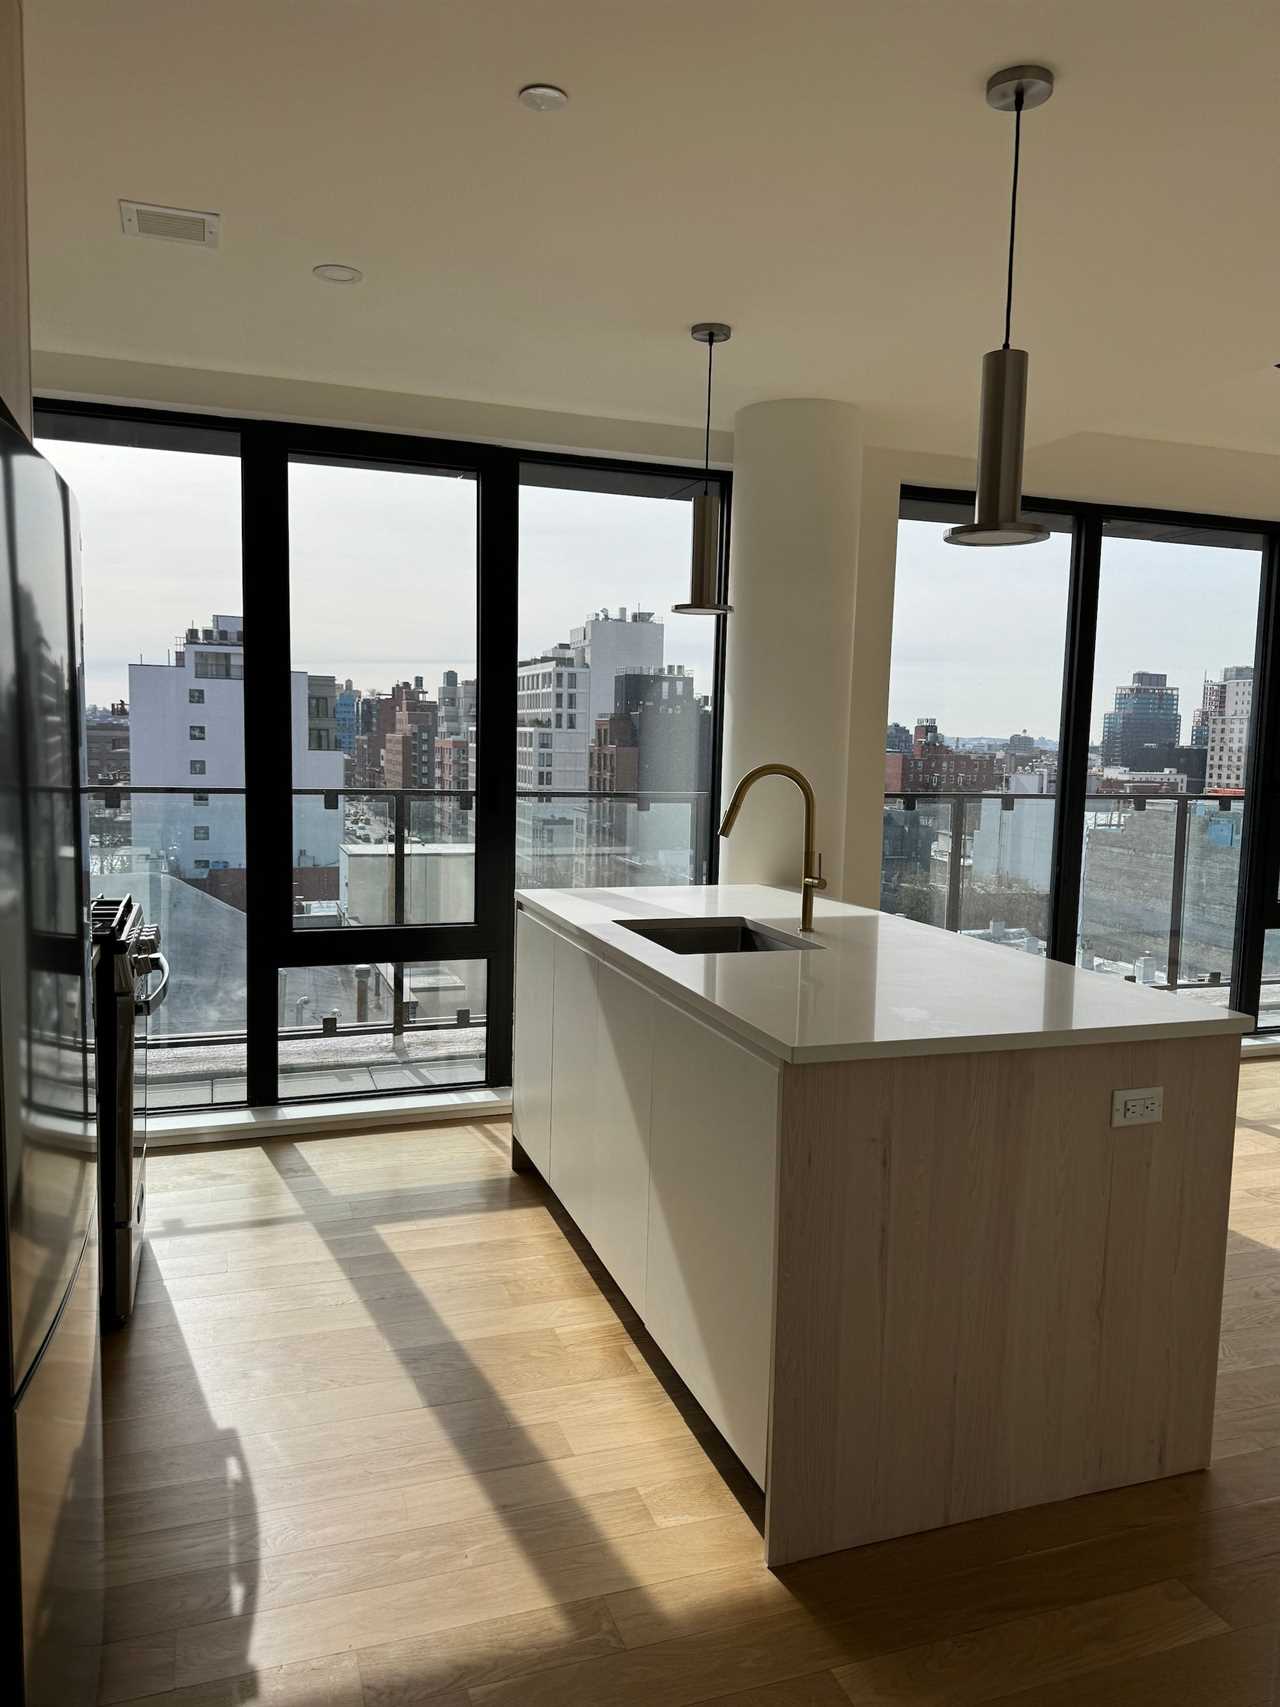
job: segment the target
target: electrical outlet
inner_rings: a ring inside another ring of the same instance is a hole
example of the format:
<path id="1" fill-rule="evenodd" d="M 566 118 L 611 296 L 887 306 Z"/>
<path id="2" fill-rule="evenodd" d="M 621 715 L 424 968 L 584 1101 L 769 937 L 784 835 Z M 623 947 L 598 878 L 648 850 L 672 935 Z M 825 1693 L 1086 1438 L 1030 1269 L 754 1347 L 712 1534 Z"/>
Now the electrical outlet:
<path id="1" fill-rule="evenodd" d="M 1111 1126 L 1115 1127 L 1159 1123 L 1163 1118 L 1163 1086 L 1113 1091 Z"/>

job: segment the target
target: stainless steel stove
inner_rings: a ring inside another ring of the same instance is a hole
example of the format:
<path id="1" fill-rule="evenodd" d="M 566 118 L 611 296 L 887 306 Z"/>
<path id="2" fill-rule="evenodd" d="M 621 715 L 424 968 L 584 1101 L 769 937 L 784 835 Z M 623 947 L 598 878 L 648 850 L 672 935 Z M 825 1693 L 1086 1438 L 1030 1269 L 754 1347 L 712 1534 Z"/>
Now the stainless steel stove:
<path id="1" fill-rule="evenodd" d="M 141 908 L 128 895 L 122 899 L 98 897 L 91 907 L 102 1249 L 102 1310 L 104 1327 L 120 1326 L 131 1313 L 145 1234 L 146 1212 L 146 1034 L 148 1017 L 167 995 L 169 968 L 160 950 L 160 928 L 145 923 Z M 161 975 L 157 986 L 149 988 L 154 973 Z"/>

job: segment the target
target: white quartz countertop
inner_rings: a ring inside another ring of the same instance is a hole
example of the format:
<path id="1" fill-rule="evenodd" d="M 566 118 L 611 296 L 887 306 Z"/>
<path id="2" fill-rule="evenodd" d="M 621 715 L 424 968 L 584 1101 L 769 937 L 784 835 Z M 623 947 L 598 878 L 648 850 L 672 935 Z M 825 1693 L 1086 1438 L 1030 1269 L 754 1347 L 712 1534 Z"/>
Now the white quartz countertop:
<path id="1" fill-rule="evenodd" d="M 755 884 L 718 886 L 519 891 L 517 904 L 572 941 L 708 1022 L 783 1061 L 796 1063 L 1235 1034 L 1253 1029 L 1254 1021 L 1225 1007 L 1226 991 L 1169 994 L 860 907 L 817 898 L 812 949 L 763 953 L 679 954 L 633 933 L 620 920 L 738 916 L 783 933 L 799 934 L 799 895 Z"/>

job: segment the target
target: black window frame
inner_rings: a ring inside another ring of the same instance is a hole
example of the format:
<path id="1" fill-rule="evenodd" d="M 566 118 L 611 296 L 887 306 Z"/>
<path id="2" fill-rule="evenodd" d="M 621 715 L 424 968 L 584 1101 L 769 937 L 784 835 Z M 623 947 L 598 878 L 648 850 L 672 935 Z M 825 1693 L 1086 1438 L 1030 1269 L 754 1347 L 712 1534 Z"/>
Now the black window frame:
<path id="1" fill-rule="evenodd" d="M 1060 522 L 1072 534 L 1058 749 L 1058 779 L 1049 888 L 1048 958 L 1072 965 L 1076 959 L 1084 841 L 1083 830 L 1103 542 L 1108 523 L 1145 530 L 1156 540 L 1164 529 L 1186 543 L 1198 543 L 1187 536 L 1203 531 L 1203 544 L 1225 544 L 1220 536 L 1236 534 L 1261 547 L 1260 582 L 1253 665 L 1254 681 L 1229 1001 L 1232 1008 L 1258 1017 L 1266 931 L 1280 928 L 1280 520 L 1027 495 L 1024 511 Z M 971 521 L 973 491 L 905 483 L 899 489 L 898 520 Z"/>
<path id="2" fill-rule="evenodd" d="M 722 513 L 719 596 L 726 597 L 733 474 L 681 464 L 546 451 L 374 430 L 38 397 L 35 402 L 35 436 L 239 456 L 241 478 L 243 669 L 233 677 L 231 654 L 213 648 L 209 657 L 226 658 L 226 674 L 193 670 L 198 680 L 244 679 L 244 789 L 246 846 L 247 1104 L 256 1108 L 335 1100 L 280 1098 L 277 974 L 288 967 L 376 962 L 407 964 L 443 959 L 482 960 L 487 968 L 485 1077 L 466 1086 L 506 1087 L 511 1081 L 515 917 L 517 616 L 519 592 L 519 502 L 522 483 L 539 483 L 688 499 L 707 477 L 720 490 Z M 294 929 L 293 920 L 292 728 L 289 587 L 288 470 L 292 458 L 473 474 L 478 486 L 477 624 L 481 722 L 493 751 L 479 759 L 469 795 L 476 822 L 476 915 L 471 923 Z M 721 785 L 726 619 L 716 616 L 713 654 L 711 768 L 706 809 L 695 817 L 695 833 L 708 882 L 716 882 L 719 849 L 711 821 Z M 403 1091 L 373 1089 L 360 1097 L 395 1099 Z"/>

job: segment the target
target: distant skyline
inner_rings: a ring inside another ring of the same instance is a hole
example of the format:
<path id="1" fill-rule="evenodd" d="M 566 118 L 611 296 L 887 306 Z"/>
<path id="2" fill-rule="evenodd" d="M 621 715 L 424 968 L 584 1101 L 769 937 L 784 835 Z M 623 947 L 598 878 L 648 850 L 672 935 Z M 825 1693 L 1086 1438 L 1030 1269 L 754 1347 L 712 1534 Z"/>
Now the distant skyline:
<path id="1" fill-rule="evenodd" d="M 935 523 L 906 521 L 899 530 L 888 720 L 911 726 L 922 716 L 934 716 L 945 737 L 976 737 L 1021 732 L 1055 739 L 1058 735 L 1069 566 L 1069 536 L 1056 533 L 1042 545 L 988 550 L 948 547 Z M 1187 741 L 1205 676 L 1220 677 L 1224 667 L 1253 663 L 1260 571 L 1259 554 L 1221 548 L 1108 538 L 1103 547 L 1090 736 L 1097 743 L 1117 686 L 1128 683 L 1136 670 L 1163 672 L 1180 693 L 1183 742 Z"/>
<path id="2" fill-rule="evenodd" d="M 373 691 L 420 674 L 433 694 L 445 669 L 475 676 L 475 484 L 452 476 L 298 462 L 290 476 L 292 666 Z M 103 706 L 128 697 L 128 665 L 139 662 L 163 664 L 187 625 L 206 626 L 214 613 L 242 613 L 239 462 L 233 457 L 41 439 L 38 446 L 69 482 L 81 513 L 86 702 Z M 521 490 L 518 649 L 522 658 L 550 647 L 601 608 L 649 609 L 665 624 L 665 661 L 692 669 L 699 694 L 712 691 L 715 623 L 709 618 L 671 615 L 671 604 L 687 597 L 692 510 L 688 504 L 612 494 L 527 486 Z M 253 669 L 253 635 L 247 634 L 246 671 Z"/>

